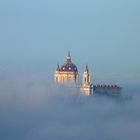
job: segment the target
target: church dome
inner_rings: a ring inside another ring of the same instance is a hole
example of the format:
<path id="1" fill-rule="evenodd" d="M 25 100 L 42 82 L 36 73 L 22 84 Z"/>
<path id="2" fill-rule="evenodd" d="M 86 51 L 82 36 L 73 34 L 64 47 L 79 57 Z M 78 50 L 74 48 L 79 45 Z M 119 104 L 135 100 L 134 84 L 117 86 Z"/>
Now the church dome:
<path id="1" fill-rule="evenodd" d="M 61 66 L 60 71 L 67 72 L 78 72 L 78 70 L 76 66 L 76 65 L 71 62 L 71 57 L 69 52 L 67 58 L 66 63 L 65 63 Z"/>
<path id="2" fill-rule="evenodd" d="M 76 65 L 72 63 L 65 63 L 61 66 L 60 71 L 65 71 L 68 72 L 66 71 L 71 72 L 77 72 L 78 71 Z"/>

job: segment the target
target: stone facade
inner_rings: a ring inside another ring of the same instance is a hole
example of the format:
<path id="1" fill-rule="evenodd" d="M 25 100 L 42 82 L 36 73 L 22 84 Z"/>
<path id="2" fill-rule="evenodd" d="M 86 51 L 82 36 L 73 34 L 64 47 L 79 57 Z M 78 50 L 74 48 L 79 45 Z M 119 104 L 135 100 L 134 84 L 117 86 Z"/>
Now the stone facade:
<path id="1" fill-rule="evenodd" d="M 55 82 L 61 84 L 70 83 L 74 83 L 82 94 L 89 95 L 93 94 L 93 87 L 90 83 L 90 76 L 88 68 L 88 66 L 86 66 L 86 68 L 83 74 L 83 83 L 82 85 L 78 85 L 79 83 L 78 84 L 79 80 L 78 82 L 79 77 L 78 70 L 75 64 L 72 63 L 70 53 L 68 53 L 68 55 L 66 59 L 66 62 L 60 67 L 59 68 L 59 64 L 55 72 Z"/>
<path id="2" fill-rule="evenodd" d="M 86 68 L 83 74 L 83 83 L 81 87 L 81 92 L 86 95 L 88 95 L 88 96 L 93 94 L 93 86 L 94 85 L 90 84 L 90 76 L 88 68 L 88 66 L 86 66 Z"/>
<path id="3" fill-rule="evenodd" d="M 55 72 L 55 82 L 58 83 L 62 84 L 65 83 L 78 83 L 78 76 L 79 78 L 78 70 L 75 64 L 72 63 L 70 54 L 69 52 L 65 63 L 60 67 L 59 68 L 59 64 L 56 71 Z"/>
<path id="4" fill-rule="evenodd" d="M 55 82 L 58 83 L 62 84 L 65 83 L 78 83 L 78 73 L 72 72 L 68 72 L 56 71 L 55 74 Z"/>
<path id="5" fill-rule="evenodd" d="M 58 66 L 56 70 L 54 75 L 55 81 L 56 83 L 63 84 L 68 83 L 72 83 L 72 89 L 76 89 L 75 88 L 81 93 L 88 96 L 91 95 L 98 93 L 99 94 L 116 95 L 120 95 L 121 93 L 122 88 L 121 88 L 116 85 L 96 85 L 90 84 L 90 75 L 89 70 L 87 65 L 86 68 L 84 72 L 83 73 L 83 83 L 81 84 L 80 85 L 78 80 L 79 78 L 78 70 L 75 64 L 72 63 L 70 53 L 68 53 L 68 55 L 66 59 L 66 61 L 60 68 L 58 64 Z"/>

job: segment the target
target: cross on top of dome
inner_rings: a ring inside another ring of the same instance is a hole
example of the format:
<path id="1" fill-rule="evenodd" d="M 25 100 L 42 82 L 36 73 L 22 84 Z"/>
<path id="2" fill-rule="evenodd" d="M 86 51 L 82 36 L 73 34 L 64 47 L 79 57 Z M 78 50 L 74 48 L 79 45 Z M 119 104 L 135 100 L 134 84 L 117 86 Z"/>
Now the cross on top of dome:
<path id="1" fill-rule="evenodd" d="M 66 61 L 63 65 L 62 64 L 60 68 L 58 64 L 58 66 L 56 70 L 56 71 L 65 72 L 76 72 L 74 73 L 78 72 L 78 70 L 75 64 L 72 63 L 71 58 L 70 52 L 68 52 L 68 57 L 67 55 Z"/>

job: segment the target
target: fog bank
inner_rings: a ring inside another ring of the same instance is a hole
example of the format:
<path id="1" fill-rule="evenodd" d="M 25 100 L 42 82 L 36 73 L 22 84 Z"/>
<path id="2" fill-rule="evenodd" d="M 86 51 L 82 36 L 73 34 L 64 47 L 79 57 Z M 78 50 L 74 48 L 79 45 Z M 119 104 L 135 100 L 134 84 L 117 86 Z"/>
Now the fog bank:
<path id="1" fill-rule="evenodd" d="M 72 91 L 63 87 L 58 86 L 48 82 L 46 78 L 42 76 L 22 76 L 12 79 L 4 79 L 0 80 L 0 139 L 5 140 L 58 140 L 71 140 L 71 139 L 75 140 L 79 139 L 84 140 L 89 140 L 93 139 L 100 140 L 133 140 L 131 139 L 139 140 L 140 134 L 139 132 L 140 128 L 140 113 L 139 109 L 140 103 L 140 94 L 133 92 L 128 94 L 125 92 L 123 92 L 123 96 L 118 98 L 114 98 L 106 96 L 99 96 L 97 95 L 88 97 L 80 95 L 75 91 Z"/>

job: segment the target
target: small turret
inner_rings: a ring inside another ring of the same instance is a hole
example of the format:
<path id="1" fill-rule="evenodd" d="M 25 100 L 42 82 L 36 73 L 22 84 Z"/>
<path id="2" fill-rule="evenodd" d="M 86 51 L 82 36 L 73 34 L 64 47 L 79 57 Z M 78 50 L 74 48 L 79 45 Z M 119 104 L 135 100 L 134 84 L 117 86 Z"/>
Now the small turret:
<path id="1" fill-rule="evenodd" d="M 56 71 L 60 71 L 60 68 L 58 63 Z"/>
<path id="2" fill-rule="evenodd" d="M 71 59 L 70 50 L 68 53 L 67 59 L 67 63 L 71 63 Z"/>

